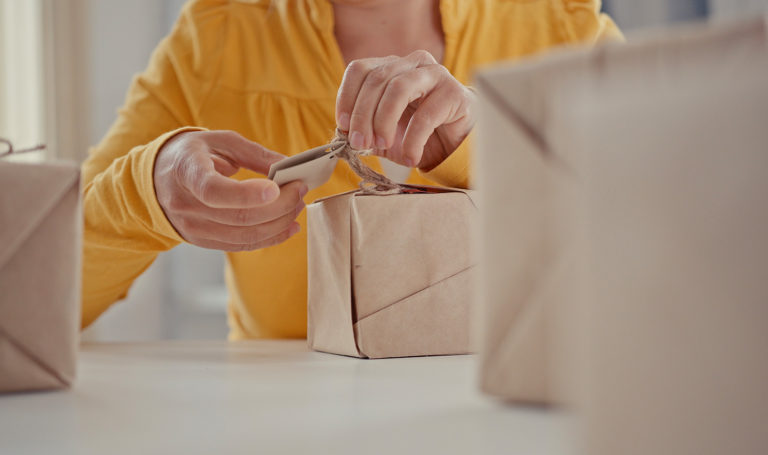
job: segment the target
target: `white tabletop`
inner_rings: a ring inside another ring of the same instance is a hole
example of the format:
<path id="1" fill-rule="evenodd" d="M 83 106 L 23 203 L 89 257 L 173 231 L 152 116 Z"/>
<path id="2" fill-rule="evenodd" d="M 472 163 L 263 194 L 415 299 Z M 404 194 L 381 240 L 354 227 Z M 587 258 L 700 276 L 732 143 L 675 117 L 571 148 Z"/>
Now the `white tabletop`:
<path id="1" fill-rule="evenodd" d="M 383 453 L 458 454 L 572 454 L 565 418 L 551 411 L 506 406 L 480 394 L 476 387 L 476 358 L 468 356 L 371 360 L 355 359 L 307 351 L 304 341 L 255 341 L 229 344 L 225 342 L 169 342 L 138 344 L 89 344 L 82 347 L 78 382 L 71 391 L 0 396 L 0 454 L 128 454 L 175 453 L 225 454 L 316 453 L 351 454 Z"/>

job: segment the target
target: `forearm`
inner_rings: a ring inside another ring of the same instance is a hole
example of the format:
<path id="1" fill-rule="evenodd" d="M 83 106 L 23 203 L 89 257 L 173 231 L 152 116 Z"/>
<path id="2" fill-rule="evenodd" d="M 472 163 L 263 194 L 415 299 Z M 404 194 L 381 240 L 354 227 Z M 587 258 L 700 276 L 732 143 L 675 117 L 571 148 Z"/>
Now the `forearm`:
<path id="1" fill-rule="evenodd" d="M 132 283 L 154 260 L 159 252 L 168 250 L 182 241 L 165 216 L 156 199 L 152 177 L 155 157 L 163 144 L 176 134 L 187 129 L 182 129 L 165 134 L 147 145 L 136 147 L 122 157 L 114 161 L 110 166 L 87 183 L 83 191 L 84 223 L 84 242 L 82 327 L 88 326 L 113 303 L 125 297 Z"/>

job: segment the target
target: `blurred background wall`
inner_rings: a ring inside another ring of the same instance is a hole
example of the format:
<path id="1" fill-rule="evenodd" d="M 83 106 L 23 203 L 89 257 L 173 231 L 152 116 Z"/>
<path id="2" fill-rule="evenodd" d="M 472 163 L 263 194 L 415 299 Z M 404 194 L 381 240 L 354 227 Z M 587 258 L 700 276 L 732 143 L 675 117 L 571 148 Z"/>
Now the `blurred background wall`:
<path id="1" fill-rule="evenodd" d="M 49 156 L 82 159 L 88 146 L 98 142 L 113 121 L 133 76 L 144 68 L 154 47 L 171 28 L 185 0 L 0 0 L 0 135 L 21 137 L 25 143 L 44 141 L 52 145 Z M 224 338 L 226 334 L 226 292 L 223 282 L 224 254 L 183 245 L 161 257 L 135 284 L 126 300 L 115 305 L 84 334 L 85 340 L 148 340 L 172 338 Z M 604 8 L 626 32 L 675 22 L 747 15 L 766 10 L 768 0 L 604 0 Z"/>
<path id="2" fill-rule="evenodd" d="M 138 279 L 126 300 L 115 305 L 86 332 L 85 338 L 97 340 L 139 340 L 173 338 L 226 338 L 226 291 L 223 280 L 224 257 L 223 253 L 182 245 L 166 254 L 161 255 L 149 270 Z M 97 144 L 115 119 L 116 110 L 121 106 L 133 76 L 144 69 L 155 46 L 171 29 L 185 0 L 89 0 L 87 4 L 89 17 L 90 103 L 90 144 Z"/>
<path id="3" fill-rule="evenodd" d="M 768 4 L 767 0 L 603 0 L 604 10 L 613 15 L 619 25 L 625 30 L 631 31 L 635 29 L 659 27 L 672 22 L 702 20 L 710 17 L 719 18 L 730 18 L 744 16 L 765 11 Z"/>

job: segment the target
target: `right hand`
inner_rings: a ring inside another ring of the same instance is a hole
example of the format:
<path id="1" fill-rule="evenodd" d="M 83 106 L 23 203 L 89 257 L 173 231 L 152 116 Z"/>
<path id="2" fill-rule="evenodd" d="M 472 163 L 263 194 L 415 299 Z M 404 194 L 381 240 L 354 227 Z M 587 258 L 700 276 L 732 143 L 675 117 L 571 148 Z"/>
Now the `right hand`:
<path id="1" fill-rule="evenodd" d="M 192 131 L 179 134 L 166 143 L 159 152 L 154 166 L 154 185 L 158 201 L 168 219 L 176 230 L 187 242 L 206 248 L 228 251 L 250 251 L 279 244 L 296 234 L 300 228 L 295 219 L 305 206 L 302 199 L 307 192 L 307 186 L 299 181 L 289 183 L 281 188 L 271 180 L 259 178 L 240 181 L 229 178 L 242 167 L 266 175 L 271 164 L 283 160 L 285 156 L 269 150 L 230 131 Z"/>

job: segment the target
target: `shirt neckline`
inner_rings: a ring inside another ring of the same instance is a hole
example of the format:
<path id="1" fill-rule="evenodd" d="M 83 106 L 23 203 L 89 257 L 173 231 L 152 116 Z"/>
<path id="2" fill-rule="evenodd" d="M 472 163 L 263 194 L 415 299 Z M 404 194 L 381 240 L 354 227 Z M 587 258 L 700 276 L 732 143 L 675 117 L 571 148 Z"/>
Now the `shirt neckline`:
<path id="1" fill-rule="evenodd" d="M 310 1 L 310 4 L 314 3 L 318 8 L 313 9 L 312 16 L 316 21 L 323 31 L 323 35 L 327 42 L 330 53 L 333 76 L 337 83 L 340 84 L 346 69 L 346 65 L 339 45 L 334 33 L 335 21 L 333 10 L 333 6 L 330 0 L 324 0 L 317 3 Z M 446 13 L 450 5 L 455 7 L 452 0 L 439 0 L 439 6 L 444 42 L 443 61 L 442 63 L 452 74 L 454 69 L 452 67 L 454 63 L 454 24 L 451 20 L 450 15 Z"/>

